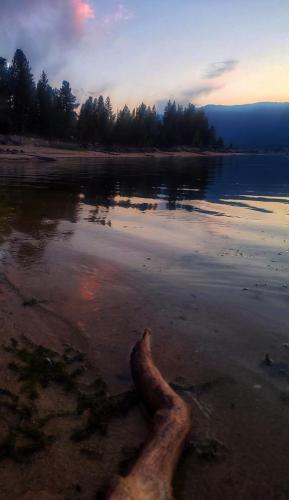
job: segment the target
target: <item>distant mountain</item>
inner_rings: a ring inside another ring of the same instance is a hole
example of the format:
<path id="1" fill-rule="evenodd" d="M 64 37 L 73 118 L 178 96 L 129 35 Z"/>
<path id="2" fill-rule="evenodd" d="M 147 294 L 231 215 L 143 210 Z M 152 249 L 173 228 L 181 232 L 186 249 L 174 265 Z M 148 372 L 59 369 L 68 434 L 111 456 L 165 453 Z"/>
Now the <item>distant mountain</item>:
<path id="1" fill-rule="evenodd" d="M 208 105 L 203 108 L 209 120 L 210 124 L 214 126 L 217 132 L 223 139 L 226 145 L 233 144 L 234 147 L 254 149 L 252 148 L 272 149 L 289 147 L 289 103 L 271 102 L 259 102 L 259 103 L 240 105 L 227 106 L 223 105 Z"/>

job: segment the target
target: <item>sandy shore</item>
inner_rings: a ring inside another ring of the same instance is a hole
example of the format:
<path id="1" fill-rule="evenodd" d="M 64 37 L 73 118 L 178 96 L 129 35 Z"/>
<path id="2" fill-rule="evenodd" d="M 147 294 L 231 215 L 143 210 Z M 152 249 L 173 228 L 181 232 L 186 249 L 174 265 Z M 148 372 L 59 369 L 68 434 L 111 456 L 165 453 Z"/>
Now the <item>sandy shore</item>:
<path id="1" fill-rule="evenodd" d="M 275 314 L 272 318 L 271 290 L 256 290 L 257 273 L 251 267 L 246 274 L 232 268 L 236 285 L 226 281 L 226 266 L 216 265 L 215 258 L 190 257 L 195 274 L 186 276 L 173 263 L 176 257 L 149 243 L 131 240 L 131 249 L 128 255 L 120 235 L 99 245 L 98 254 L 93 256 L 84 249 L 93 247 L 93 235 L 85 231 L 73 251 L 65 241 L 51 247 L 45 268 L 37 266 L 29 271 L 10 262 L 1 278 L 1 344 L 6 343 L 11 336 L 20 339 L 23 334 L 36 343 L 62 352 L 65 343 L 87 354 L 86 375 L 91 381 L 99 369 L 112 394 L 130 390 L 129 352 L 145 326 L 151 326 L 154 332 L 154 351 L 157 362 L 167 379 L 181 386 L 196 386 L 196 391 L 182 393 L 192 407 L 193 417 L 192 438 L 193 448 L 184 458 L 176 476 L 175 491 L 177 500 L 201 499 L 281 499 L 286 488 L 289 436 L 287 431 L 288 409 L 286 382 L 279 375 L 272 379 L 259 368 L 264 354 L 268 350 L 274 359 L 279 357 L 286 339 L 286 289 L 278 291 Z M 45 432 L 55 436 L 55 441 L 44 451 L 36 454 L 26 463 L 3 461 L 0 472 L 2 498 L 16 500 L 29 489 L 31 498 L 36 500 L 88 500 L 119 471 L 119 466 L 146 438 L 149 428 L 148 418 L 137 407 L 124 418 L 111 420 L 107 436 L 95 434 L 89 439 L 79 443 L 70 442 L 71 431 L 83 421 L 75 415 L 54 420 L 45 426 Z M 75 401 L 54 385 L 42 393 L 37 403 L 39 414 L 43 417 L 53 410 L 74 409 Z M 16 392 L 14 375 L 6 368 L 11 357 L 4 355 L 0 370 L 2 387 Z M 276 342 L 273 332 L 277 326 L 280 339 Z M 28 303 L 35 296 L 40 302 Z M 242 291 L 245 283 L 249 292 Z"/>
<path id="2" fill-rule="evenodd" d="M 121 158 L 141 159 L 146 158 L 184 158 L 205 157 L 228 156 L 237 153 L 229 152 L 197 151 L 175 151 L 153 150 L 151 152 L 135 151 L 129 151 L 117 152 L 106 150 L 91 151 L 87 150 L 83 150 L 61 149 L 49 146 L 27 145 L 21 146 L 0 146 L 0 161 L 29 161 L 33 160 L 40 161 L 57 161 L 71 159 L 75 160 L 86 159 L 98 159 Z"/>

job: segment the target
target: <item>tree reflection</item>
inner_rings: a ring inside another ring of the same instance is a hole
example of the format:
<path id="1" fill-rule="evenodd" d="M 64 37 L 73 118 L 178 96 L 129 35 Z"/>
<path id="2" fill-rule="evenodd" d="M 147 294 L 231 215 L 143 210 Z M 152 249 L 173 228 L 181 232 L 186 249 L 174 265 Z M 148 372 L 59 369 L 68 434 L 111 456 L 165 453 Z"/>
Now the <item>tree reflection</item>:
<path id="1" fill-rule="evenodd" d="M 113 208 L 119 208 L 144 212 L 161 210 L 176 211 L 197 212 L 212 216 L 226 215 L 226 207 L 229 206 L 271 213 L 265 205 L 267 197 L 277 200 L 288 195 L 289 176 L 288 159 L 265 157 L 201 158 L 189 159 L 115 159 L 92 161 L 83 160 L 48 164 L 39 164 L 35 162 L 27 164 L 11 164 L 1 165 L 0 176 L 0 242 L 9 239 L 11 252 L 21 260 L 40 259 L 50 238 L 70 238 L 73 234 L 73 226 L 65 229 L 59 224 L 64 221 L 74 224 L 83 220 L 103 226 L 111 226 L 113 219 Z M 260 208 L 254 205 L 254 201 L 263 201 L 265 206 Z M 206 200 L 206 206 L 201 206 L 199 200 Z M 220 212 L 220 205 L 225 209 Z"/>

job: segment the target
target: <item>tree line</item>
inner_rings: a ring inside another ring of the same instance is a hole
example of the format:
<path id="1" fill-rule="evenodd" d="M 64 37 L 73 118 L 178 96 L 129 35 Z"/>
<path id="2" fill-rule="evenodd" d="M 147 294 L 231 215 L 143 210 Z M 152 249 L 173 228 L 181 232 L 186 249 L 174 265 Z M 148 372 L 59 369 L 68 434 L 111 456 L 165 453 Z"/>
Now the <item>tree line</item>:
<path id="1" fill-rule="evenodd" d="M 36 85 L 29 62 L 22 50 L 17 49 L 10 65 L 5 58 L 0 57 L 0 133 L 5 134 L 36 134 L 43 137 L 77 141 L 84 145 L 93 144 L 113 145 L 143 147 L 147 146 L 168 147 L 182 146 L 201 147 L 223 147 L 223 140 L 217 137 L 214 128 L 209 125 L 208 120 L 204 112 L 193 105 L 182 106 L 170 101 L 167 104 L 163 113 L 158 113 L 155 106 L 148 106 L 143 103 L 131 111 L 126 104 L 123 109 L 114 112 L 110 98 L 101 96 L 94 98 L 90 97 L 80 106 L 72 92 L 71 87 L 68 81 L 63 81 L 60 88 L 52 88 L 44 70 Z"/>

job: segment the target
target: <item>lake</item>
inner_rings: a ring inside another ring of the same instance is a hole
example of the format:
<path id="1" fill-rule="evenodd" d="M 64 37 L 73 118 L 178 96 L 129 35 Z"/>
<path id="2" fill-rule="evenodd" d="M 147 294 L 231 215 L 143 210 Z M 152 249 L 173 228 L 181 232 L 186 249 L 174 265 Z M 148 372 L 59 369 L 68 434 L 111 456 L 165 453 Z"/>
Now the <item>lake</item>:
<path id="1" fill-rule="evenodd" d="M 289 491 L 285 471 L 288 467 L 289 363 L 289 157 L 256 155 L 208 158 L 123 160 L 115 158 L 97 161 L 2 163 L 0 167 L 0 260 L 2 328 L 28 334 L 36 341 L 47 342 L 56 347 L 68 342 L 87 352 L 90 360 L 103 374 L 114 392 L 125 390 L 131 384 L 128 362 L 129 351 L 146 326 L 153 329 L 156 360 L 167 379 L 212 387 L 197 397 L 188 395 L 196 406 L 195 421 L 200 436 L 213 437 L 224 444 L 226 458 L 213 468 L 196 463 L 196 458 L 188 458 L 176 483 L 179 498 L 226 498 L 289 498 L 282 495 Z M 264 361 L 266 354 L 274 363 L 269 367 Z M 270 481 L 264 479 L 269 470 L 271 475 Z"/>

